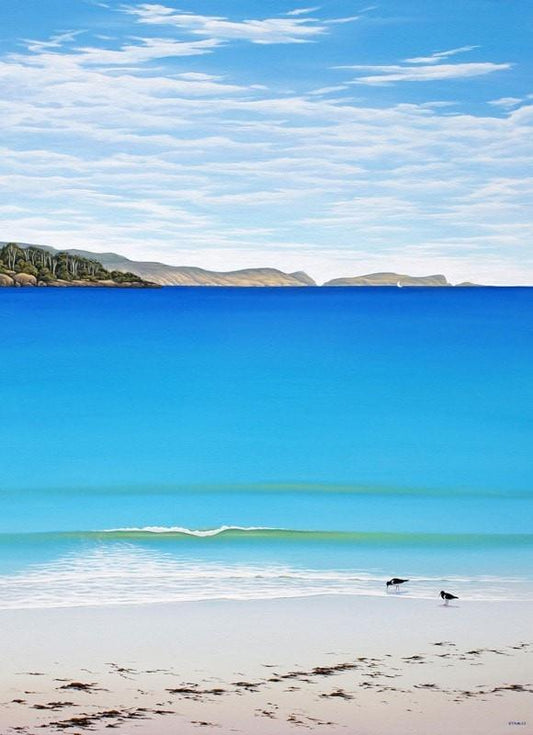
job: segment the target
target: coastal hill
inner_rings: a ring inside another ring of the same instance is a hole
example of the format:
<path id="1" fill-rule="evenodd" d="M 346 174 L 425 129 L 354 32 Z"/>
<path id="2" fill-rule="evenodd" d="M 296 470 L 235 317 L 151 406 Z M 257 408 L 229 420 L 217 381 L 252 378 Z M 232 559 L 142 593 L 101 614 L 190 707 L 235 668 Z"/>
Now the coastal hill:
<path id="1" fill-rule="evenodd" d="M 48 246 L 6 243 L 0 242 L 0 285 L 103 286 L 236 286 L 240 287 L 317 286 L 316 282 L 303 271 L 287 273 L 275 268 L 249 268 L 224 272 L 211 271 L 198 267 L 168 265 L 160 262 L 136 261 L 112 252 L 97 253 L 78 249 L 68 249 L 61 251 Z M 324 283 L 324 287 L 393 286 L 412 286 L 453 287 L 444 275 L 414 276 L 392 272 L 379 272 L 359 276 L 335 278 Z M 15 262 L 6 252 L 6 248 L 16 248 Z M 474 286 L 478 284 L 463 282 L 456 286 Z M 22 273 L 32 277 L 27 278 Z"/>
<path id="2" fill-rule="evenodd" d="M 360 276 L 337 278 L 329 281 L 323 284 L 325 286 L 408 286 L 431 286 L 442 287 L 451 286 L 444 275 L 433 275 L 417 277 L 391 272 L 379 272 Z"/>
<path id="3" fill-rule="evenodd" d="M 5 243 L 0 249 L 0 287 L 40 286 L 51 287 L 65 287 L 69 286 L 86 287 L 158 287 L 155 283 L 145 280 L 134 273 L 115 270 L 109 271 L 95 257 L 86 257 L 66 252 L 61 252 L 35 246 L 21 246 L 15 243 Z"/>
<path id="4" fill-rule="evenodd" d="M 157 262 L 134 261 L 112 252 L 98 253 L 76 249 L 68 249 L 62 252 L 84 259 L 92 259 L 97 258 L 103 268 L 112 273 L 118 273 L 127 272 L 145 280 L 161 286 L 316 286 L 315 281 L 303 272 L 287 273 L 274 268 L 253 268 L 224 272 L 209 271 L 198 267 L 182 266 L 172 266 Z M 53 255 L 57 255 L 61 252 L 49 246 L 37 246 L 42 250 Z M 20 248 L 29 248 L 34 246 L 21 245 Z"/>
<path id="5" fill-rule="evenodd" d="M 288 274 L 274 268 L 253 268 L 224 272 L 209 271 L 198 267 L 168 265 L 158 262 L 133 261 L 117 253 L 97 253 L 98 258 L 107 269 L 119 271 L 127 270 L 143 278 L 163 286 L 297 286 L 316 285 L 314 281 L 302 271 Z M 86 257 L 95 255 L 83 250 L 69 250 L 70 253 Z"/>
<path id="6" fill-rule="evenodd" d="M 113 261 L 113 267 L 119 270 L 124 267 L 128 267 L 132 271 L 163 286 L 243 286 L 247 287 L 264 286 L 303 286 L 316 285 L 314 281 L 304 272 L 286 273 L 274 268 L 253 268 L 224 272 L 209 271 L 198 267 L 184 266 L 171 266 L 155 262 L 137 262 L 124 259 L 128 262 Z"/>
<path id="7" fill-rule="evenodd" d="M 198 267 L 179 267 L 165 266 L 161 264 L 141 263 L 142 271 L 148 273 L 162 285 L 223 286 L 312 286 L 317 284 L 304 272 L 287 273 L 273 268 L 254 268 L 223 272 L 208 271 Z"/>

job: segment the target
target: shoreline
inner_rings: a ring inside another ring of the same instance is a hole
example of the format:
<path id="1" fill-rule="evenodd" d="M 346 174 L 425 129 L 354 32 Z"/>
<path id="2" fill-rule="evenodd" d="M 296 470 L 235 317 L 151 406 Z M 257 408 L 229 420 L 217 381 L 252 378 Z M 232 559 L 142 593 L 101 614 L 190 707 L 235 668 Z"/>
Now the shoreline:
<path id="1" fill-rule="evenodd" d="M 274 290 L 290 290 L 294 291 L 309 290 L 337 290 L 395 290 L 402 288 L 419 291 L 435 290 L 437 291 L 458 289 L 462 290 L 499 289 L 533 289 L 533 284 L 479 284 L 465 285 L 461 284 L 431 285 L 426 284 L 422 285 L 405 284 L 400 287 L 390 284 L 385 285 L 375 284 L 356 285 L 300 284 L 204 284 L 171 284 L 154 282 L 149 284 L 90 282 L 67 282 L 55 281 L 46 283 L 0 283 L 0 288 L 12 289 L 17 288 L 29 289 L 36 288 L 123 288 L 146 289 L 208 289 L 251 290 L 255 289 Z"/>
<path id="2" fill-rule="evenodd" d="M 287 733 L 302 728 L 334 733 L 358 731 L 361 735 L 458 732 L 499 734 L 508 731 L 510 721 L 527 721 L 533 694 L 531 681 L 533 642 L 528 622 L 533 611 L 532 603 L 462 603 L 446 608 L 440 603 L 399 597 L 389 598 L 314 597 L 261 601 L 216 601 L 88 608 L 0 611 L 0 635 L 5 663 L 0 678 L 2 708 L 0 726 L 25 728 L 22 732 L 102 732 L 110 726 L 125 734 L 134 731 L 155 735 L 176 727 L 180 733 L 194 733 L 200 728 L 212 732 Z"/>
<path id="3" fill-rule="evenodd" d="M 14 276 L 0 273 L 0 276 L 6 276 L 5 279 L 0 279 L 0 288 L 14 289 L 53 288 L 109 288 L 113 289 L 117 288 L 142 289 L 157 289 L 163 287 L 158 284 L 152 283 L 122 282 L 122 283 L 110 281 L 63 281 L 59 279 L 47 282 L 42 281 L 36 282 L 27 280 L 23 282 L 15 280 Z M 11 283 L 7 281 L 7 277 L 11 279 Z"/>

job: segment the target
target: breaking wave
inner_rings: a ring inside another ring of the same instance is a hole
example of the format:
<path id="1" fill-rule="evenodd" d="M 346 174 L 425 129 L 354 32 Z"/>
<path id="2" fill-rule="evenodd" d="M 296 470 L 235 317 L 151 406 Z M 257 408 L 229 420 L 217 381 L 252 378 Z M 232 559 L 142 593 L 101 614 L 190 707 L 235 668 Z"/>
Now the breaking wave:
<path id="1" fill-rule="evenodd" d="M 130 541 L 217 541 L 246 539 L 251 541 L 324 542 L 372 546 L 407 547 L 431 546 L 492 548 L 499 547 L 526 547 L 533 546 L 533 534 L 469 533 L 446 533 L 339 531 L 295 529 L 252 526 L 223 525 L 215 528 L 193 529 L 177 526 L 158 526 L 130 527 L 93 530 L 0 534 L 0 544 L 9 544 L 17 541 L 48 542 L 84 540 L 97 542 Z"/>

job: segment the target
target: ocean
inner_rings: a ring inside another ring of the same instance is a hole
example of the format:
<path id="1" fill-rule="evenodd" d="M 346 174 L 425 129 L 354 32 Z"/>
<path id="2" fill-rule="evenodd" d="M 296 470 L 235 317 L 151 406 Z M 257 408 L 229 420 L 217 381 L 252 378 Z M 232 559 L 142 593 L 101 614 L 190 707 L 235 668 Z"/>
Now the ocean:
<path id="1" fill-rule="evenodd" d="M 386 595 L 385 581 L 394 575 L 409 578 L 400 595 L 434 599 L 443 587 L 467 600 L 533 600 L 533 288 L 312 288 L 290 289 L 165 288 L 156 290 L 50 289 L 0 289 L 0 452 L 2 513 L 0 517 L 0 609 L 142 604 L 209 599 L 259 599 L 321 595 Z"/>

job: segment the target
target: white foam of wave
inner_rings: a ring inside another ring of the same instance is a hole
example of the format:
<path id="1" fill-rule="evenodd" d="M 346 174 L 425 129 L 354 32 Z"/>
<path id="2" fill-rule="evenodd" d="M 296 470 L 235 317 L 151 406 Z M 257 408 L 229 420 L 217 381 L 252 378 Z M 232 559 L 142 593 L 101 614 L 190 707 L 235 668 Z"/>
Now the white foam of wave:
<path id="1" fill-rule="evenodd" d="M 213 529 L 190 529 L 185 527 L 175 526 L 166 527 L 166 526 L 125 527 L 109 529 L 105 529 L 98 533 L 143 533 L 166 534 L 176 534 L 176 533 L 198 537 L 212 537 L 228 531 L 238 531 L 245 532 L 282 530 L 277 528 L 258 526 L 249 526 L 223 525 Z"/>
<path id="2" fill-rule="evenodd" d="M 385 596 L 385 574 L 357 570 L 313 569 L 271 563 L 267 565 L 239 563 L 230 563 L 180 558 L 167 554 L 140 549 L 127 545 L 116 548 L 98 548 L 85 553 L 71 553 L 51 563 L 35 565 L 20 573 L 0 576 L 0 609 L 46 608 L 144 604 L 228 599 L 237 600 L 254 600 L 323 595 Z M 466 576 L 445 577 L 413 576 L 400 596 L 434 600 L 440 589 L 449 587 L 463 600 L 533 600 L 531 585 L 516 577 Z"/>

